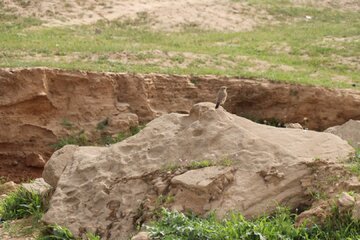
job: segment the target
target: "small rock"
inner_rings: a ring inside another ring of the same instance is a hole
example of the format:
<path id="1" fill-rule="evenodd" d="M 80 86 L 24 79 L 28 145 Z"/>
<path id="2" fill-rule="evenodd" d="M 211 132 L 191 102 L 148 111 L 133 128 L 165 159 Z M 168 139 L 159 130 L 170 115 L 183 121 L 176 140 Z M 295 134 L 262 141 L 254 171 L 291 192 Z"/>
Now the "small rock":
<path id="1" fill-rule="evenodd" d="M 0 184 L 0 195 L 4 195 L 5 193 L 5 195 L 16 190 L 18 186 L 17 184 L 12 181 L 8 182 L 7 182 L 3 184 Z"/>
<path id="2" fill-rule="evenodd" d="M 348 180 L 343 183 L 345 189 L 349 191 L 353 191 L 358 192 L 360 191 L 360 182 L 358 178 L 359 177 L 354 176 L 352 177 Z"/>
<path id="3" fill-rule="evenodd" d="M 298 123 L 286 123 L 283 125 L 287 128 L 302 129 L 303 129 L 302 125 Z"/>
<path id="4" fill-rule="evenodd" d="M 329 215 L 330 213 L 330 208 L 328 204 L 329 203 L 323 202 L 316 206 L 311 208 L 299 214 L 296 218 L 295 222 L 295 226 L 298 227 L 305 223 L 307 227 L 311 227 L 315 224 L 319 225 L 323 224 Z"/>
<path id="5" fill-rule="evenodd" d="M 139 233 L 135 235 L 135 236 L 130 239 L 132 240 L 150 240 L 150 237 L 148 233 L 146 232 L 139 232 Z"/>
<path id="6" fill-rule="evenodd" d="M 20 163 L 19 162 L 15 160 L 11 163 L 12 166 L 16 166 Z"/>
<path id="7" fill-rule="evenodd" d="M 40 154 L 36 153 L 31 153 L 27 155 L 25 161 L 25 165 L 29 167 L 34 167 L 43 168 L 45 166 L 46 162 Z"/>
<path id="8" fill-rule="evenodd" d="M 177 205 L 173 205 L 171 208 L 172 211 L 176 211 L 180 212 L 184 211 L 184 207 L 182 205 L 178 204 Z"/>
<path id="9" fill-rule="evenodd" d="M 340 210 L 345 210 L 350 208 L 355 204 L 355 200 L 354 197 L 345 192 L 342 192 L 338 199 L 338 202 Z"/>
<path id="10" fill-rule="evenodd" d="M 352 218 L 355 220 L 360 220 L 360 199 L 356 201 L 353 208 L 352 213 Z"/>
<path id="11" fill-rule="evenodd" d="M 23 183 L 22 186 L 24 188 L 28 191 L 31 191 L 36 192 L 42 196 L 47 196 L 50 192 L 52 189 L 52 187 L 48 184 L 45 182 L 43 178 L 37 178 L 31 183 Z"/>
<path id="12" fill-rule="evenodd" d="M 168 186 L 167 184 L 161 181 L 157 182 L 154 185 L 156 191 L 158 195 L 159 195 L 163 194 Z"/>

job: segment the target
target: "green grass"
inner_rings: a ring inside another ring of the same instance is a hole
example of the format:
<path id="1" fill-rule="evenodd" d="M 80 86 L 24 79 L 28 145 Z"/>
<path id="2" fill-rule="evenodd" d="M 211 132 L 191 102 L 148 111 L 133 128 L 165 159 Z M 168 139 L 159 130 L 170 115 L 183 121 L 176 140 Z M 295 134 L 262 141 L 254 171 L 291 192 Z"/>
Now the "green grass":
<path id="1" fill-rule="evenodd" d="M 65 146 L 66 145 L 74 145 L 85 146 L 92 145 L 91 141 L 89 141 L 89 138 L 84 131 L 78 131 L 80 132 L 75 132 L 70 135 L 59 139 L 56 143 L 52 144 L 52 147 L 55 149 L 59 149 Z"/>
<path id="2" fill-rule="evenodd" d="M 309 7 L 294 7 L 287 1 L 248 1 L 255 6 L 267 10 L 281 22 L 290 22 L 276 25 L 259 27 L 249 32 L 222 33 L 213 31 L 205 31 L 194 28 L 187 28 L 180 32 L 157 32 L 146 29 L 140 23 L 118 22 L 105 23 L 101 21 L 93 25 L 65 27 L 39 27 L 39 20 L 15 18 L 5 14 L 0 15 L 0 67 L 31 67 L 40 66 L 97 71 L 130 72 L 143 73 L 157 72 L 159 73 L 200 75 L 209 74 L 237 76 L 252 78 L 264 78 L 272 80 L 332 87 L 351 87 L 352 82 L 360 86 L 359 64 L 351 65 L 346 62 L 359 55 L 360 49 L 359 41 L 336 41 L 331 38 L 360 38 L 360 15 L 354 12 L 344 12 L 328 9 L 317 9 Z M 123 52 L 135 57 L 130 57 L 126 63 L 115 55 Z M 304 15 L 314 16 L 311 21 L 304 21 Z M 103 30 L 98 34 L 94 33 L 96 28 Z M 261 67 L 258 60 L 265 64 Z M 157 55 L 154 50 L 163 53 Z M 189 58 L 185 53 L 192 53 Z"/>
<path id="3" fill-rule="evenodd" d="M 33 217 L 27 217 L 27 218 L 15 220 L 13 221 L 6 221 L 2 223 L 2 228 L 4 233 L 5 232 L 11 237 L 16 239 L 20 238 L 23 239 L 26 237 L 34 237 L 38 236 L 42 229 L 45 227 L 43 223 L 37 219 Z"/>
<path id="4" fill-rule="evenodd" d="M 350 158 L 350 164 L 348 166 L 349 170 L 353 173 L 359 176 L 360 176 L 360 148 L 357 148 L 355 151 L 354 157 Z"/>
<path id="5" fill-rule="evenodd" d="M 215 162 L 208 160 L 203 160 L 201 161 L 194 161 L 190 163 L 187 167 L 187 168 L 192 169 L 197 169 L 213 166 L 215 165 Z"/>
<path id="6" fill-rule="evenodd" d="M 102 146 L 110 145 L 124 140 L 129 137 L 133 136 L 140 132 L 145 126 L 145 125 L 134 126 L 130 127 L 129 131 L 125 132 L 120 132 L 114 136 L 104 131 L 108 127 L 109 121 L 107 117 L 105 120 L 101 121 L 97 124 L 96 129 L 98 132 L 98 136 L 91 136 L 83 130 L 78 129 L 74 124 L 69 121 L 65 119 L 62 120 L 61 125 L 66 129 L 70 130 L 70 134 L 61 138 L 55 143 L 51 145 L 54 149 L 58 150 L 66 145 L 91 146 L 95 145 Z"/>
<path id="7" fill-rule="evenodd" d="M 35 217 L 36 219 L 40 219 L 45 211 L 45 207 L 39 194 L 34 192 L 30 192 L 21 187 L 17 191 L 10 193 L 6 198 L 1 201 L 0 206 L 0 217 L 4 220 L 9 220 L 18 219 L 26 217 L 31 216 Z"/>
<path id="8" fill-rule="evenodd" d="M 52 225 L 48 227 L 43 231 L 42 235 L 37 238 L 37 240 L 76 240 L 85 239 L 83 238 L 76 238 L 71 231 L 67 228 L 62 226 L 56 225 Z M 98 240 L 102 239 L 98 235 L 88 232 L 87 234 L 86 232 L 86 236 L 85 240 Z"/>
<path id="9" fill-rule="evenodd" d="M 67 228 L 56 225 L 52 226 L 45 226 L 40 220 L 46 210 L 46 208 L 41 197 L 38 193 L 32 192 L 21 187 L 16 191 L 11 193 L 4 199 L 0 203 L 0 219 L 5 222 L 2 223 L 4 231 L 13 237 L 26 237 L 38 235 L 37 240 L 51 240 L 60 239 L 64 240 L 69 239 L 80 239 L 73 236 L 73 235 Z M 91 233 L 87 233 L 87 240 L 100 240 L 100 237 Z"/>
<path id="10" fill-rule="evenodd" d="M 173 212 L 163 209 L 161 218 L 147 227 L 152 239 L 159 240 L 203 240 L 214 240 L 237 239 L 251 240 L 282 239 L 313 239 L 332 240 L 355 239 L 359 239 L 360 235 L 360 223 L 355 221 L 350 218 L 350 213 L 340 216 L 336 208 L 332 215 L 327 219 L 325 224 L 321 227 L 316 225 L 308 228 L 304 225 L 297 227 L 293 226 L 296 215 L 283 208 L 279 208 L 277 212 L 272 216 L 266 216 L 260 217 L 254 220 L 246 220 L 241 214 L 232 214 L 227 218 L 223 220 L 218 220 L 212 215 L 205 219 L 192 216 L 188 216 L 182 213 Z"/>

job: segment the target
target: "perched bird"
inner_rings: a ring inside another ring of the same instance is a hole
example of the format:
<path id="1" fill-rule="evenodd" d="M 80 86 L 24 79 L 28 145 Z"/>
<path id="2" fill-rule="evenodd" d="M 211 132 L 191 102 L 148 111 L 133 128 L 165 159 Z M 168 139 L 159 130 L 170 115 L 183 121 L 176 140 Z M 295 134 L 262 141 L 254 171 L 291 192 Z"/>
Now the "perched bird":
<path id="1" fill-rule="evenodd" d="M 227 87 L 226 86 L 222 86 L 218 92 L 217 97 L 215 109 L 217 109 L 218 108 L 220 104 L 224 104 L 226 100 L 227 96 L 227 90 L 226 92 Z"/>

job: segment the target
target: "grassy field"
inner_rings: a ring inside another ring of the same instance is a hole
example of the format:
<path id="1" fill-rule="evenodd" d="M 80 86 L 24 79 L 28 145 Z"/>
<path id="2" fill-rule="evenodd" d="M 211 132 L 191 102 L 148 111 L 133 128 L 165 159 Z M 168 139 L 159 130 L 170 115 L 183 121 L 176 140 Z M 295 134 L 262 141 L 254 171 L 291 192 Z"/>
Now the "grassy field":
<path id="1" fill-rule="evenodd" d="M 288 1 L 252 0 L 248 2 L 259 9 L 266 9 L 279 23 L 259 27 L 249 32 L 223 32 L 205 31 L 192 26 L 186 26 L 182 32 L 162 32 L 150 30 L 145 26 L 147 15 L 139 15 L 137 19 L 126 21 L 99 22 L 91 25 L 60 27 L 43 27 L 39 19 L 16 17 L 3 10 L 0 14 L 0 67 L 31 67 L 40 66 L 97 71 L 182 74 L 202 75 L 209 74 L 259 78 L 296 83 L 344 88 L 360 88 L 360 13 L 291 5 Z"/>

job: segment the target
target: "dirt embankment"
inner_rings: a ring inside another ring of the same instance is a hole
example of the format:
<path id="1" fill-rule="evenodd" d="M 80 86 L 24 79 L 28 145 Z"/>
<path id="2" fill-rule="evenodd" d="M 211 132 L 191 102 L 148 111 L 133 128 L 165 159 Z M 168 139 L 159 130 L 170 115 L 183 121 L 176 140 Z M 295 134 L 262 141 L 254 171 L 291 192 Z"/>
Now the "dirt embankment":
<path id="1" fill-rule="evenodd" d="M 299 122 L 309 129 L 323 130 L 331 126 L 342 124 L 350 119 L 360 119 L 360 92 L 352 90 L 338 90 L 267 82 L 243 79 L 209 76 L 199 77 L 152 74 L 131 74 L 97 73 L 39 68 L 32 69 L 0 70 L 0 155 L 0 175 L 16 180 L 23 178 L 39 176 L 43 166 L 55 149 L 50 146 L 69 133 L 66 125 L 70 123 L 83 130 L 91 136 L 98 133 L 98 124 L 105 120 L 109 121 L 107 131 L 111 134 L 124 131 L 140 122 L 147 122 L 165 113 L 173 112 L 188 113 L 194 103 L 206 101 L 214 102 L 216 93 L 220 86 L 225 85 L 229 86 L 228 99 L 224 107 L 230 112 L 255 120 L 270 119 L 275 119 L 280 122 Z"/>

